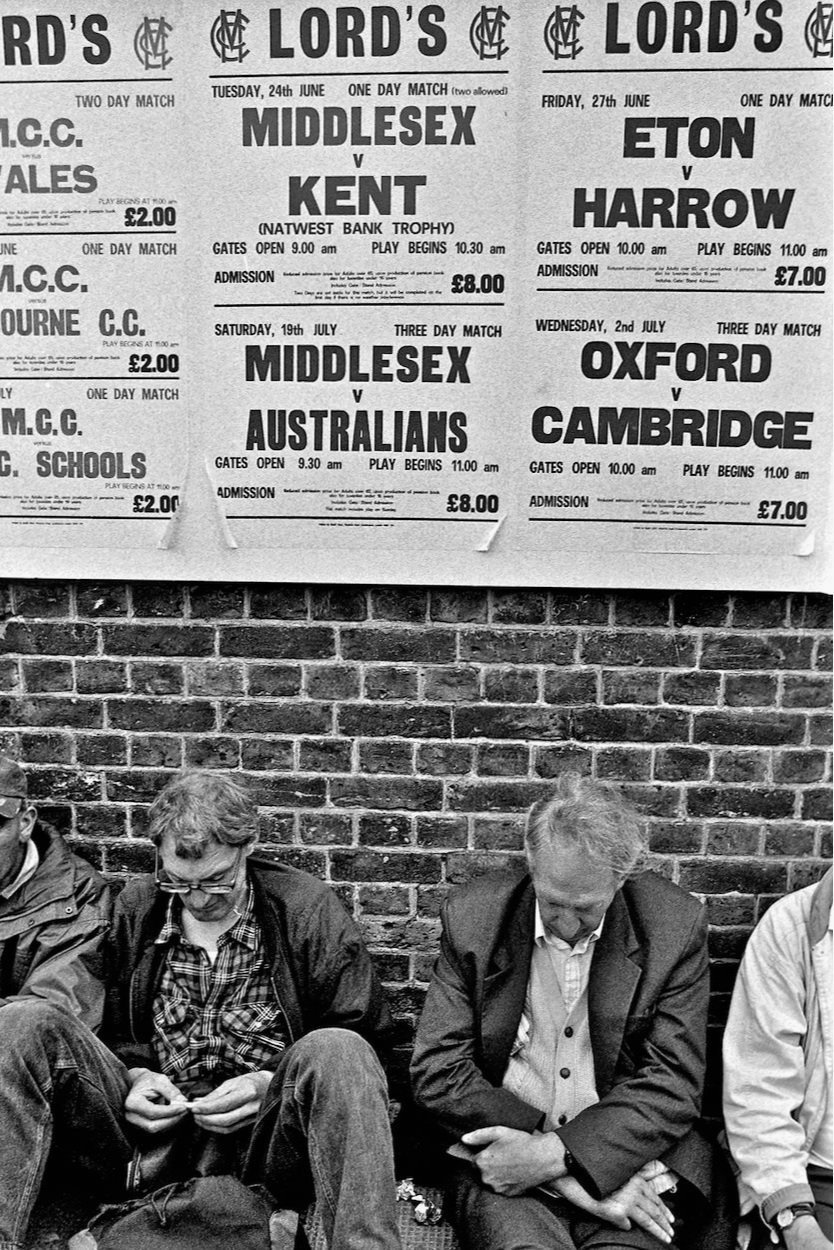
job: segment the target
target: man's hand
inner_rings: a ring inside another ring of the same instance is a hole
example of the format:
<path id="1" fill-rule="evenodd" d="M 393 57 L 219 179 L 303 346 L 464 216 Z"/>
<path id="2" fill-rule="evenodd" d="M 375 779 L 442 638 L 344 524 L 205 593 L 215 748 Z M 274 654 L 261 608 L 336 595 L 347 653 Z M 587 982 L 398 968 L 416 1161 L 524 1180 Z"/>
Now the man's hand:
<path id="1" fill-rule="evenodd" d="M 135 1068 L 128 1071 L 131 1085 L 124 1104 L 125 1117 L 129 1123 L 151 1134 L 163 1132 L 184 1116 L 188 1109 L 185 1096 L 165 1075 L 142 1068 Z"/>
<path id="2" fill-rule="evenodd" d="M 504 1196 L 516 1196 L 531 1188 L 565 1174 L 564 1156 L 565 1147 L 556 1133 L 529 1133 L 503 1126 L 491 1126 L 468 1132 L 461 1139 L 464 1144 L 480 1150 L 473 1162 L 480 1172 L 482 1181 L 487 1187 Z"/>
<path id="3" fill-rule="evenodd" d="M 832 1243 L 826 1238 L 814 1216 L 809 1214 L 799 1216 L 790 1227 L 783 1231 L 783 1237 L 787 1250 L 832 1250 Z"/>
<path id="4" fill-rule="evenodd" d="M 258 1071 L 237 1076 L 224 1082 L 211 1092 L 195 1100 L 190 1104 L 196 1123 L 201 1127 L 218 1134 L 228 1134 L 254 1123 L 273 1074 L 267 1071 Z"/>
<path id="5" fill-rule="evenodd" d="M 603 1200 L 594 1199 L 575 1178 L 567 1175 L 557 1179 L 549 1185 L 549 1189 L 574 1205 L 603 1221 L 625 1230 L 629 1229 L 634 1223 L 666 1244 L 673 1240 L 673 1217 L 656 1192 L 652 1179 L 643 1175 L 645 1168 L 633 1176 L 619 1189 Z"/>

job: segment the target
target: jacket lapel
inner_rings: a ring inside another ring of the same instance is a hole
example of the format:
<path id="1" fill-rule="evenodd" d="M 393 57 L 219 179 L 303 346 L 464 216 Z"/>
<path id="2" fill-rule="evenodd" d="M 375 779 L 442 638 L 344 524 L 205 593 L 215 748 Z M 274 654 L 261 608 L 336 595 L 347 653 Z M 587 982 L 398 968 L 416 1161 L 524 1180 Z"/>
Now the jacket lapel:
<path id="1" fill-rule="evenodd" d="M 640 944 L 634 931 L 621 889 L 615 896 L 606 914 L 604 926 L 595 948 L 589 981 L 589 1022 L 594 1060 L 597 1091 L 601 1097 L 610 1089 L 623 1040 L 627 1019 L 641 973 L 638 957 Z"/>
<path id="2" fill-rule="evenodd" d="M 511 911 L 485 970 L 481 1011 L 484 1071 L 489 1080 L 495 1084 L 500 1083 L 506 1068 L 524 1005 L 533 945 L 535 897 L 531 881 L 527 878 L 517 905 Z"/>

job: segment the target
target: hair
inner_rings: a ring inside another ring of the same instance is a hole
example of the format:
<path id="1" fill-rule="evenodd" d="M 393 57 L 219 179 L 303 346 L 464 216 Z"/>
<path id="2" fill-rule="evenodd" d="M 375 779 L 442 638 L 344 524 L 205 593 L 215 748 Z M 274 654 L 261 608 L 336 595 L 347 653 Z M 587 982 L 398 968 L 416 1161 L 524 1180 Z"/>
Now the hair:
<path id="1" fill-rule="evenodd" d="M 529 811 L 525 836 L 525 848 L 529 862 L 543 850 L 552 850 L 555 844 L 568 843 L 582 849 L 588 857 L 623 878 L 645 869 L 648 856 L 648 840 L 637 812 L 617 789 L 569 770 L 559 775 L 552 797 L 536 802 Z"/>
<path id="2" fill-rule="evenodd" d="M 258 837 L 258 809 L 245 785 L 229 776 L 198 770 L 186 770 L 168 783 L 153 802 L 149 814 L 149 837 L 157 848 L 165 837 L 172 838 L 176 855 L 186 859 L 201 859 L 212 842 L 238 847 L 256 842 Z"/>

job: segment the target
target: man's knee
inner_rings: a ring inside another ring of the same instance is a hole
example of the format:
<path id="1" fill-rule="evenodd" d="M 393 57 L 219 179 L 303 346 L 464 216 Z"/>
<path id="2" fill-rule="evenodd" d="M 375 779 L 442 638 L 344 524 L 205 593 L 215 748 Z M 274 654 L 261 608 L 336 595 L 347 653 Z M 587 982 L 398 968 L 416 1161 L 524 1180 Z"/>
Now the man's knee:
<path id="1" fill-rule="evenodd" d="M 312 1070 L 324 1078 L 332 1077 L 342 1083 L 347 1081 L 350 1074 L 384 1080 L 382 1069 L 374 1050 L 367 1041 L 355 1032 L 339 1028 L 322 1028 L 310 1032 L 293 1044 L 290 1053 L 296 1066 Z"/>
<path id="2" fill-rule="evenodd" d="M 0 1064 L 7 1055 L 28 1053 L 35 1047 L 48 1053 L 54 1051 L 54 1044 L 77 1034 L 86 1027 L 66 1011 L 43 999 L 31 998 L 22 998 L 9 1001 L 0 1007 Z"/>

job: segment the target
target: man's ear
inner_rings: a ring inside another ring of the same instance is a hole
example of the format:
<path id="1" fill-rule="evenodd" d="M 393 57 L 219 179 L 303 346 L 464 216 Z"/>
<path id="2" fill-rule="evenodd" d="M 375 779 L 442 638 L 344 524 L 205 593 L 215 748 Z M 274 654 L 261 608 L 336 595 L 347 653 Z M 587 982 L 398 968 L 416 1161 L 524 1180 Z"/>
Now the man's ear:
<path id="1" fill-rule="evenodd" d="M 242 845 L 243 858 L 246 859 L 256 850 L 258 845 L 256 841 L 252 841 Z"/>
<path id="2" fill-rule="evenodd" d="M 21 843 L 25 843 L 31 838 L 37 818 L 37 810 L 34 805 L 29 805 L 24 808 L 20 814 L 20 822 L 18 838 Z"/>

